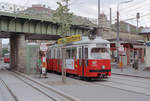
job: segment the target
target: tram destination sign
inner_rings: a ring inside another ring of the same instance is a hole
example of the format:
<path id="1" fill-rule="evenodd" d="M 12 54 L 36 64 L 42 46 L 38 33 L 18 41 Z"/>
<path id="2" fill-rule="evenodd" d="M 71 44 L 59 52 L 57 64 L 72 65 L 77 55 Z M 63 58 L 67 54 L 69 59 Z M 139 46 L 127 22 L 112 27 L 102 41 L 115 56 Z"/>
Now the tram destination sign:
<path id="1" fill-rule="evenodd" d="M 82 40 L 81 39 L 81 35 L 77 34 L 78 35 L 73 35 L 69 37 L 57 39 L 59 40 L 57 41 L 59 45 L 60 44 L 73 42 Z"/>

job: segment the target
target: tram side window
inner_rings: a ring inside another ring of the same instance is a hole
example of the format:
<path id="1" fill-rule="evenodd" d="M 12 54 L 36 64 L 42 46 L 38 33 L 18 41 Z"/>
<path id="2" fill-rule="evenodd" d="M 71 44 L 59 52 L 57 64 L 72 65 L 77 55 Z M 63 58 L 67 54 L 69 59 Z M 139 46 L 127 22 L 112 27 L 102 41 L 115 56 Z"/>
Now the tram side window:
<path id="1" fill-rule="evenodd" d="M 71 52 L 69 48 L 67 48 L 66 51 L 66 59 L 70 59 Z"/>
<path id="2" fill-rule="evenodd" d="M 76 59 L 77 53 L 77 48 L 73 47 L 71 48 L 67 48 L 66 51 L 66 58 L 69 59 Z"/>
<path id="3" fill-rule="evenodd" d="M 49 51 L 49 59 L 51 59 L 51 48 Z"/>
<path id="4" fill-rule="evenodd" d="M 54 49 L 52 49 L 51 56 L 52 59 L 54 59 L 54 55 L 55 53 Z"/>
<path id="5" fill-rule="evenodd" d="M 59 60 L 60 57 L 60 49 L 57 50 L 57 56 Z"/>
<path id="6" fill-rule="evenodd" d="M 72 59 L 76 59 L 77 55 L 77 48 L 72 48 Z"/>
<path id="7" fill-rule="evenodd" d="M 80 60 L 82 55 L 81 52 L 81 48 L 79 48 L 79 58 Z"/>
<path id="8" fill-rule="evenodd" d="M 82 60 L 82 56 L 81 52 L 82 52 L 81 48 L 79 48 L 79 64 L 81 67 Z"/>
<path id="9" fill-rule="evenodd" d="M 58 51 L 55 47 L 55 57 L 53 58 L 57 59 L 57 51 Z"/>
<path id="10" fill-rule="evenodd" d="M 88 48 L 85 48 L 85 59 L 89 58 L 88 57 Z"/>

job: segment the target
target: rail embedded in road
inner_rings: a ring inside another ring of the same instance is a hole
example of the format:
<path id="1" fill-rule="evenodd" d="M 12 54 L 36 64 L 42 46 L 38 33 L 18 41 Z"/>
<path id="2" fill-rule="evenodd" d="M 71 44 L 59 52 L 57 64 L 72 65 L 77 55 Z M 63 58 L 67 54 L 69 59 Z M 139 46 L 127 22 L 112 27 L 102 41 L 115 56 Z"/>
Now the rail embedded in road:
<path id="1" fill-rule="evenodd" d="M 1 97 L 3 98 L 0 98 L 4 101 L 19 101 L 15 95 L 7 85 L 1 77 L 0 79 L 0 86 L 1 84 L 0 89 Z"/>
<path id="2" fill-rule="evenodd" d="M 24 82 L 25 83 L 31 86 L 35 89 L 39 91 L 50 98 L 51 98 L 55 101 L 83 101 L 79 99 L 63 92 L 58 90 L 59 89 L 56 89 L 47 85 L 43 83 L 33 79 L 24 74 L 17 72 L 13 72 L 15 73 L 10 73 L 13 75 Z"/>

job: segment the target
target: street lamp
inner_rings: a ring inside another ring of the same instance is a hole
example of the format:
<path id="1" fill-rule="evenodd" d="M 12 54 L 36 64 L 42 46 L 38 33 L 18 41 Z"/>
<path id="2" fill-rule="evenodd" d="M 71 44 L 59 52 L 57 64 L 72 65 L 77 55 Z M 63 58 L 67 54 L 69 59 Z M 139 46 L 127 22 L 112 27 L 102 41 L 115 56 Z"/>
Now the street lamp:
<path id="1" fill-rule="evenodd" d="M 128 3 L 133 1 L 135 0 L 131 0 L 127 1 L 119 2 L 117 6 L 117 46 L 116 44 L 117 52 L 117 63 L 119 63 L 119 49 L 118 51 L 119 45 L 119 30 L 120 32 L 119 25 L 119 6 L 122 4 Z"/>

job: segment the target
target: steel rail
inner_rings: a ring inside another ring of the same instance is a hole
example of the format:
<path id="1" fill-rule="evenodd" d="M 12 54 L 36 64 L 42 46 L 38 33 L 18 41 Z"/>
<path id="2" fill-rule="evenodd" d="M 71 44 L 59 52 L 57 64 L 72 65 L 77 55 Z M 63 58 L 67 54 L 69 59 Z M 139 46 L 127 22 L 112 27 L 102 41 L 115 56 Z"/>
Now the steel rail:
<path id="1" fill-rule="evenodd" d="M 12 75 L 22 81 L 26 84 L 33 88 L 34 89 L 38 91 L 49 98 L 54 101 L 58 101 L 58 100 L 51 96 L 47 94 L 41 90 L 36 87 L 35 87 L 26 81 L 14 74 L 12 74 Z"/>
<path id="2" fill-rule="evenodd" d="M 120 82 L 113 81 L 109 81 L 109 79 L 98 80 L 97 82 L 97 80 L 95 81 L 96 80 L 92 81 L 82 81 L 78 78 L 79 79 L 71 78 L 74 79 L 86 85 L 92 84 L 90 85 L 104 86 L 117 89 L 129 92 L 139 94 L 145 95 L 146 96 L 150 96 L 150 94 L 145 94 L 147 93 L 140 92 L 129 90 L 122 88 L 117 87 L 105 84 L 103 83 L 105 82 L 109 82 L 117 84 L 121 84 L 119 85 L 123 84 L 128 86 L 132 86 L 131 85 Z M 141 87 L 140 88 L 148 89 L 149 88 Z M 99 80 L 101 82 L 98 82 Z M 138 87 L 137 85 L 136 87 Z M 137 82 L 138 82 L 138 81 L 137 80 Z"/>
<path id="3" fill-rule="evenodd" d="M 7 85 L 3 79 L 1 77 L 0 80 L 2 84 L 8 91 L 14 100 L 15 101 L 19 101 L 17 97 Z"/>
<path id="4" fill-rule="evenodd" d="M 45 89 L 49 90 L 57 95 L 66 99 L 68 99 L 65 101 L 69 100 L 67 101 L 83 101 L 77 98 L 75 98 L 71 96 L 65 94 L 61 92 L 59 92 L 53 89 L 48 87 L 41 83 L 34 80 L 23 75 L 18 72 L 12 72 L 11 74 L 21 80 L 28 85 L 42 93 L 48 97 L 55 101 L 61 101 L 63 100 L 59 100 L 57 97 L 57 99 L 49 95 L 42 91 L 38 88 L 33 85 L 32 85 L 25 80 L 27 80 L 36 84 Z"/>

